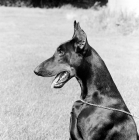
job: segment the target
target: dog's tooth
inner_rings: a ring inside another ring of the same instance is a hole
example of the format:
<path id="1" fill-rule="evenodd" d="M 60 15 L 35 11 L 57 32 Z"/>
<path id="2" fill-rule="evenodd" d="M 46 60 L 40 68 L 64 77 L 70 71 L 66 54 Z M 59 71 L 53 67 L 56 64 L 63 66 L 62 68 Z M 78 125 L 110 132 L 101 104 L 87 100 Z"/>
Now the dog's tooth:
<path id="1" fill-rule="evenodd" d="M 63 75 L 60 79 L 60 81 L 64 80 L 65 79 L 65 75 Z"/>
<path id="2" fill-rule="evenodd" d="M 66 76 L 65 72 L 62 77 L 63 78 L 67 77 Z"/>
<path id="3" fill-rule="evenodd" d="M 64 78 L 67 74 L 67 73 L 66 71 L 64 74 Z"/>

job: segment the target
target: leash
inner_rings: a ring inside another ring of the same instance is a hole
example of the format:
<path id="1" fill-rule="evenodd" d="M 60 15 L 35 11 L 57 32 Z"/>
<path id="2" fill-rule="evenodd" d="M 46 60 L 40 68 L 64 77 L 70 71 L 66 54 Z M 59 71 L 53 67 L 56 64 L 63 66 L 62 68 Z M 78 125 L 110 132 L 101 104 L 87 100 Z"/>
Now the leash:
<path id="1" fill-rule="evenodd" d="M 80 101 L 86 104 L 97 107 L 102 108 L 109 110 L 121 112 L 131 116 L 135 118 L 139 119 L 139 117 L 134 115 L 135 114 L 132 114 L 126 111 L 113 108 L 103 106 L 91 103 L 89 103 L 81 99 L 80 100 Z"/>

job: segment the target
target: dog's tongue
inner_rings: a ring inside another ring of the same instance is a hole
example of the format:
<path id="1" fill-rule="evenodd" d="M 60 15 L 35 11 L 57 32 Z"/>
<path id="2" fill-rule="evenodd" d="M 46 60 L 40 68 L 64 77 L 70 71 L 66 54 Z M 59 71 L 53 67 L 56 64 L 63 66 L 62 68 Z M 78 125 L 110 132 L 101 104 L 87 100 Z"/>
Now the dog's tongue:
<path id="1" fill-rule="evenodd" d="M 61 73 L 57 75 L 51 85 L 51 88 L 57 87 L 63 85 L 66 80 L 67 80 L 69 75 L 68 76 L 68 72 L 61 72 Z"/>
<path id="2" fill-rule="evenodd" d="M 51 88 L 54 88 L 57 83 L 59 79 L 59 76 L 57 76 L 54 80 L 51 85 Z"/>

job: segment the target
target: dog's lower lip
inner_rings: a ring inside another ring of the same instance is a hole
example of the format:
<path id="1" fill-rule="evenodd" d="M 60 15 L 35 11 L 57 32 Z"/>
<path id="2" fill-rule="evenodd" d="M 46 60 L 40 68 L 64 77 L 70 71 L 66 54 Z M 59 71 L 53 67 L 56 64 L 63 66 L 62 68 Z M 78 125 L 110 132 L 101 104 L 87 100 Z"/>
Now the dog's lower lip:
<path id="1" fill-rule="evenodd" d="M 62 87 L 63 83 L 59 83 L 61 84 L 56 84 L 55 83 L 54 88 L 58 88 Z"/>

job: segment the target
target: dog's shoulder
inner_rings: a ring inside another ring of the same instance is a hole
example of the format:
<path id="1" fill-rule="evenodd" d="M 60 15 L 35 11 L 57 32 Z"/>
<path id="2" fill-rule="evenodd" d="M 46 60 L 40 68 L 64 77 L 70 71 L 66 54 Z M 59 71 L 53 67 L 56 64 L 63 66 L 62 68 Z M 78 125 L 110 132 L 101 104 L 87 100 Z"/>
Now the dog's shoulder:
<path id="1" fill-rule="evenodd" d="M 72 109 L 71 114 L 77 115 L 75 116 L 77 117 L 79 115 L 84 105 L 84 103 L 82 101 L 78 100 L 76 101 L 75 101 L 72 107 Z"/>

